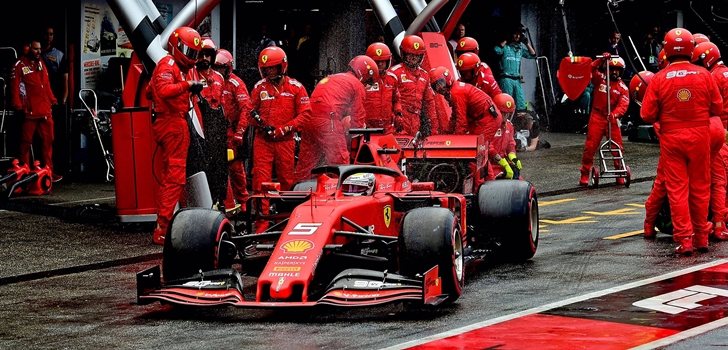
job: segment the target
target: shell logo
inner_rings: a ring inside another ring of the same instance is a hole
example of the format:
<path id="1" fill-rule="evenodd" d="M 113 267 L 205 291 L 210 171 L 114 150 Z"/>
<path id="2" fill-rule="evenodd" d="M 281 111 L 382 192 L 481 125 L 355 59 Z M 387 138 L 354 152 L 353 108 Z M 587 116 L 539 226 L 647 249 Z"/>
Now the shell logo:
<path id="1" fill-rule="evenodd" d="M 292 240 L 294 241 L 289 241 L 283 244 L 281 247 L 282 250 L 288 253 L 304 253 L 313 248 L 314 244 L 310 241 L 306 240 Z"/>
<path id="2" fill-rule="evenodd" d="M 507 108 L 511 108 L 513 105 L 514 104 L 510 101 L 506 101 L 506 106 Z"/>
<path id="3" fill-rule="evenodd" d="M 268 59 L 268 56 L 267 55 L 263 55 L 261 58 L 262 63 L 265 63 L 263 64 L 267 63 Z"/>
<path id="4" fill-rule="evenodd" d="M 691 97 L 691 92 L 687 89 L 680 89 L 677 93 L 677 97 L 679 101 L 684 102 L 689 101 Z"/>
<path id="5" fill-rule="evenodd" d="M 414 49 L 417 50 L 420 48 L 420 43 L 416 42 L 413 45 Z"/>
<path id="6" fill-rule="evenodd" d="M 382 49 L 376 49 L 375 52 L 377 56 L 381 56 L 383 51 Z"/>

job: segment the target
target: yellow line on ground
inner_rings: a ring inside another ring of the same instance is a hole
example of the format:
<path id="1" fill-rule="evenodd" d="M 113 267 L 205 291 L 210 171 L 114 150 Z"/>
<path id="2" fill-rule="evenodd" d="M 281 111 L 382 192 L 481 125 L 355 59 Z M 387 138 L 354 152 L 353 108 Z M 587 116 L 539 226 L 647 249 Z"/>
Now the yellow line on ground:
<path id="1" fill-rule="evenodd" d="M 570 224 L 591 223 L 595 223 L 598 221 L 588 220 L 594 218 L 590 216 L 580 216 L 582 217 L 568 218 L 570 219 L 559 220 L 539 219 L 540 223 L 553 224 L 561 225 L 564 224 Z"/>
<path id="2" fill-rule="evenodd" d="M 583 213 L 593 215 L 601 216 L 622 215 L 637 215 L 641 213 L 636 212 L 635 209 L 631 208 L 621 208 L 623 209 L 618 209 L 614 210 L 601 212 L 591 211 L 583 211 Z"/>
<path id="3" fill-rule="evenodd" d="M 567 199 L 563 199 L 548 201 L 539 201 L 539 207 L 547 206 L 565 203 L 568 202 L 577 200 L 574 198 L 565 198 Z"/>
<path id="4" fill-rule="evenodd" d="M 633 203 L 629 203 L 625 205 L 635 207 L 641 208 L 645 208 L 645 205 L 643 204 Z"/>
<path id="5" fill-rule="evenodd" d="M 632 231 L 615 235 L 611 236 L 605 237 L 602 239 L 609 240 L 614 240 L 623 238 L 628 237 L 639 235 L 644 233 L 644 230 L 635 230 L 637 231 Z"/>

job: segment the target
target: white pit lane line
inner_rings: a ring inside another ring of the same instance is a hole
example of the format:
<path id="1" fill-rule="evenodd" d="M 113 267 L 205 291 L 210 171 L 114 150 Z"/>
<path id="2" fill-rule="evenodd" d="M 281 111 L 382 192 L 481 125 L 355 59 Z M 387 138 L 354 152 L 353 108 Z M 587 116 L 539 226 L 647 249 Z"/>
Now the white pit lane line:
<path id="1" fill-rule="evenodd" d="M 55 206 L 57 206 L 69 204 L 75 204 L 91 202 L 106 201 L 110 200 L 115 199 L 115 196 L 111 196 L 109 197 L 105 197 L 89 199 L 82 200 L 72 201 L 63 202 L 50 204 L 50 205 Z"/>
<path id="2" fill-rule="evenodd" d="M 381 349 L 386 350 L 404 349 L 442 339 L 510 320 L 525 316 L 540 313 L 552 309 L 629 289 L 672 278 L 693 272 L 728 263 L 728 259 L 721 259 L 711 262 L 702 264 L 638 281 L 594 292 L 541 306 L 515 313 L 487 320 L 427 337 L 403 343 Z M 644 344 L 633 349 L 651 349 L 673 343 L 708 331 L 728 324 L 728 317 L 726 317 L 655 341 L 650 343 Z"/>

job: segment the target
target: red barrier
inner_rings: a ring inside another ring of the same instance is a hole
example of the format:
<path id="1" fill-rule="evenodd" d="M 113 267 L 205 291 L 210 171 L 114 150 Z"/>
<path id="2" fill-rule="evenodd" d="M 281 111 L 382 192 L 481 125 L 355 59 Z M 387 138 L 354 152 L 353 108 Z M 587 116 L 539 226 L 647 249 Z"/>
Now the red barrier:
<path id="1" fill-rule="evenodd" d="M 113 132 L 112 136 L 115 171 L 115 185 L 117 214 L 121 222 L 150 222 L 156 220 L 156 199 L 157 187 L 153 174 L 153 158 L 155 150 L 155 145 L 152 133 L 151 113 L 149 108 L 125 108 L 112 115 L 111 119 Z"/>

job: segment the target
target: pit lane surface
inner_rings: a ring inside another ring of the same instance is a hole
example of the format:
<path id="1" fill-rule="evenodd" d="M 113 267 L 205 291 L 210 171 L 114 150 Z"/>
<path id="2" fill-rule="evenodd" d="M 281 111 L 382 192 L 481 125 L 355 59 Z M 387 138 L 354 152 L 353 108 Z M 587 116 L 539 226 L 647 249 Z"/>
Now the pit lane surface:
<path id="1" fill-rule="evenodd" d="M 434 310 L 393 305 L 366 309 L 337 309 L 323 308 L 290 310 L 184 309 L 156 304 L 136 306 L 134 273 L 159 262 L 159 248 L 149 245 L 148 230 L 136 232 L 103 223 L 91 224 L 71 223 L 50 217 L 0 211 L 0 227 L 3 243 L 0 285 L 0 348 L 173 348 L 177 349 L 208 348 L 338 348 L 347 349 L 396 347 L 455 329 L 535 308 L 728 257 L 728 243 L 714 243 L 709 253 L 683 258 L 674 257 L 671 236 L 659 235 L 657 241 L 644 241 L 637 233 L 641 230 L 644 211 L 642 205 L 652 182 L 642 181 L 629 188 L 608 187 L 541 198 L 541 237 L 538 251 L 533 260 L 522 264 L 503 264 L 487 261 L 469 266 L 464 295 L 453 305 Z M 691 349 L 728 344 L 728 332 L 722 327 L 673 344 L 666 348 Z M 728 298 L 717 299 L 727 310 Z M 656 290 L 655 295 L 669 292 Z M 583 338 L 586 348 L 590 339 Z"/>

